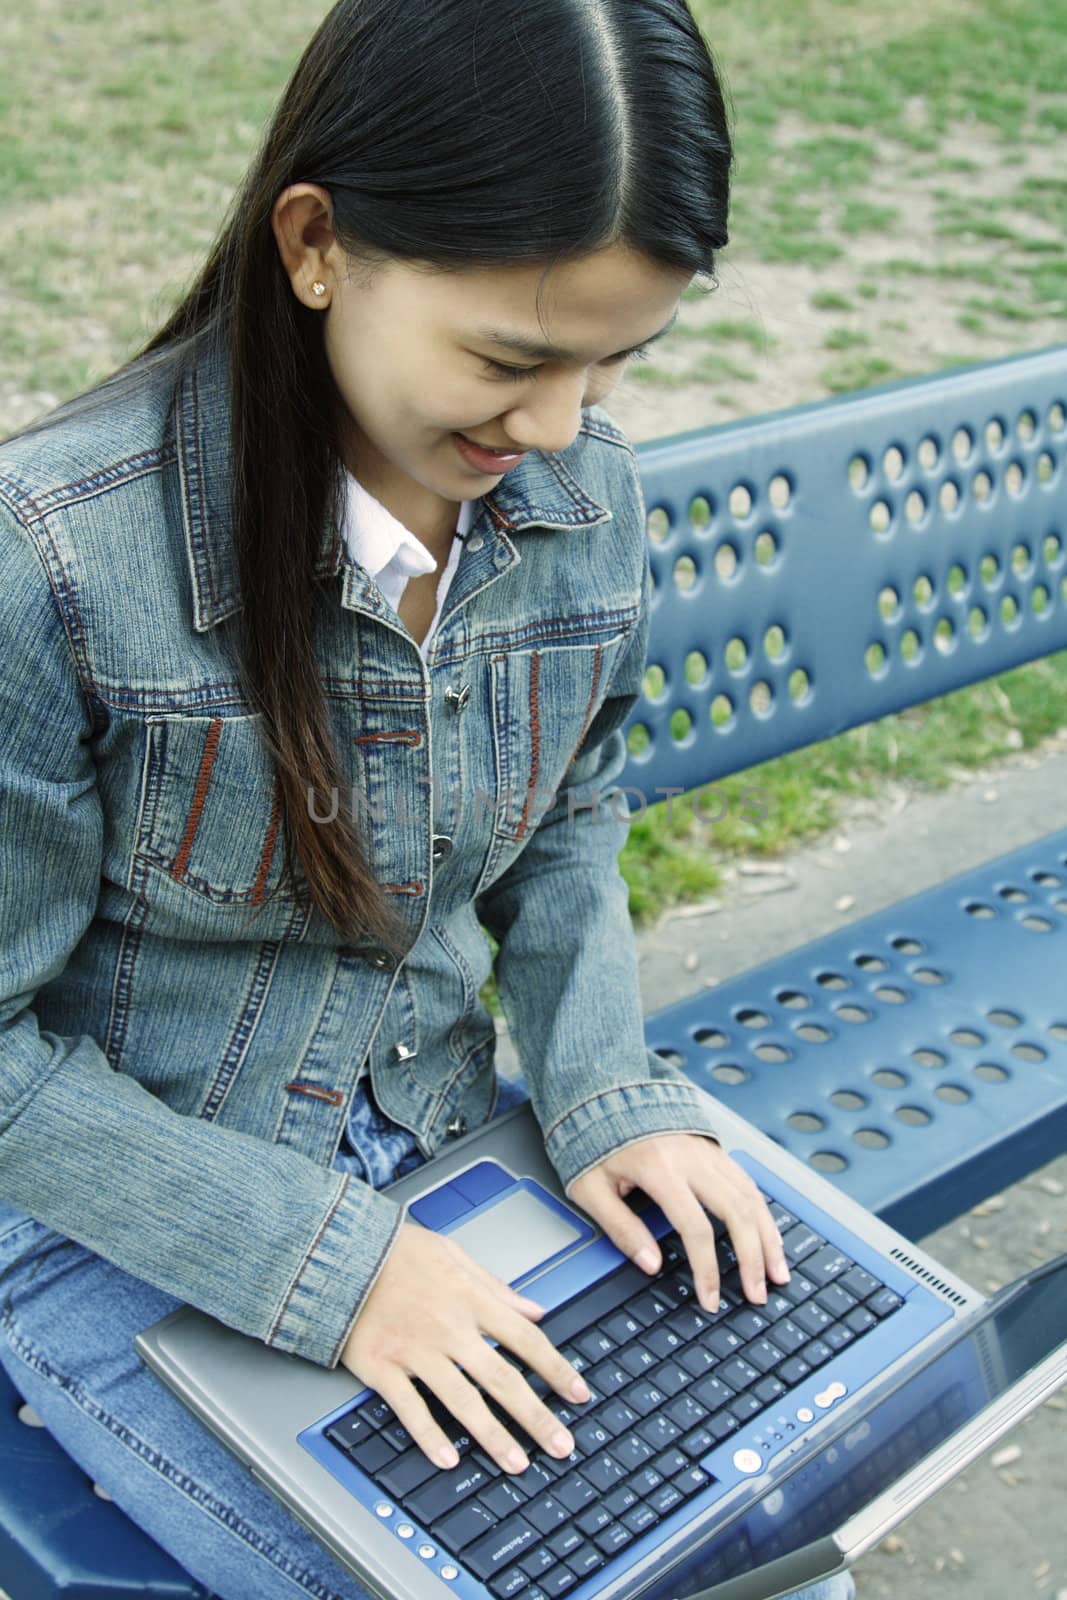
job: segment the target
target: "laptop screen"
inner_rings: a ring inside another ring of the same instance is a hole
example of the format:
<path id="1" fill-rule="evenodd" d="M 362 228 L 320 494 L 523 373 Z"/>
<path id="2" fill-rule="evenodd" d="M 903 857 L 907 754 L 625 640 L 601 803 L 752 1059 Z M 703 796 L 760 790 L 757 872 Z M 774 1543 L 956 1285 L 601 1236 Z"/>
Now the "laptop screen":
<path id="1" fill-rule="evenodd" d="M 765 1564 L 833 1533 L 981 1413 L 1067 1341 L 1067 1254 L 1009 1286 L 951 1343 L 892 1381 L 892 1390 L 871 1410 L 851 1425 L 843 1418 L 839 1428 L 785 1472 L 778 1484 L 736 1515 L 707 1542 L 639 1592 L 642 1600 L 658 1600 L 660 1593 L 686 1600 L 706 1587 Z"/>

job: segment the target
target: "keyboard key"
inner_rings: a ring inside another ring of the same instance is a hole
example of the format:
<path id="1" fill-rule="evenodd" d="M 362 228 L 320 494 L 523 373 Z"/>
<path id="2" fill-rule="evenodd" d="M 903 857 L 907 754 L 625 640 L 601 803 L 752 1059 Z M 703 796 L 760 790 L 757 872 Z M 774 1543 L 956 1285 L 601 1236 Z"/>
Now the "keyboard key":
<path id="1" fill-rule="evenodd" d="M 662 1517 L 683 1503 L 684 1497 L 678 1488 L 671 1482 L 665 1482 L 648 1497 L 648 1502 Z"/>
<path id="2" fill-rule="evenodd" d="M 876 1325 L 877 1319 L 874 1314 L 864 1306 L 858 1306 L 852 1311 L 848 1313 L 844 1320 L 845 1325 L 856 1334 L 861 1334 L 867 1331 L 872 1327 Z"/>
<path id="3" fill-rule="evenodd" d="M 567 1556 L 567 1564 L 569 1569 L 575 1572 L 579 1580 L 592 1574 L 605 1564 L 603 1555 L 591 1543 L 585 1542 Z"/>
<path id="4" fill-rule="evenodd" d="M 658 1359 L 652 1351 L 642 1344 L 637 1344 L 620 1350 L 617 1354 L 618 1362 L 633 1378 L 649 1371 L 658 1364 Z"/>
<path id="5" fill-rule="evenodd" d="M 882 1288 L 874 1293 L 864 1302 L 866 1307 L 881 1319 L 900 1307 L 904 1303 L 901 1297 L 888 1288 Z"/>
<path id="6" fill-rule="evenodd" d="M 547 1541 L 536 1546 L 520 1559 L 518 1566 L 527 1577 L 536 1581 L 558 1561 L 559 1557 L 549 1546 L 553 1541 Z M 577 1534 L 580 1542 L 581 1535 Z"/>
<path id="7" fill-rule="evenodd" d="M 792 1320 L 797 1326 L 802 1328 L 810 1335 L 819 1335 L 832 1321 L 831 1315 L 812 1300 L 794 1309 Z"/>
<path id="8" fill-rule="evenodd" d="M 781 1396 L 787 1393 L 786 1387 L 777 1377 L 769 1376 L 753 1387 L 752 1393 L 766 1405 L 771 1404 Z"/>
<path id="9" fill-rule="evenodd" d="M 810 1279 L 793 1268 L 789 1283 L 778 1286 L 777 1293 L 788 1300 L 794 1307 L 811 1297 L 815 1292 L 818 1286 Z"/>
<path id="10" fill-rule="evenodd" d="M 621 1483 L 607 1495 L 604 1503 L 612 1518 L 621 1518 L 625 1511 L 632 1507 L 640 1497 L 636 1488 L 629 1482 Z"/>
<path id="11" fill-rule="evenodd" d="M 709 1318 L 703 1310 L 691 1305 L 684 1305 L 669 1313 L 663 1324 L 673 1329 L 686 1342 L 695 1338 L 710 1326 Z"/>
<path id="12" fill-rule="evenodd" d="M 628 1406 L 643 1417 L 662 1408 L 667 1398 L 662 1391 L 647 1379 L 640 1379 L 621 1393 L 621 1397 Z"/>
<path id="13" fill-rule="evenodd" d="M 657 1513 L 646 1502 L 640 1501 L 624 1515 L 622 1521 L 635 1534 L 641 1534 L 656 1525 L 659 1519 Z"/>
<path id="14" fill-rule="evenodd" d="M 725 1363 L 721 1369 L 722 1380 L 736 1391 L 740 1391 L 752 1383 L 756 1382 L 762 1374 L 740 1357 L 736 1357 Z"/>
<path id="15" fill-rule="evenodd" d="M 615 1439 L 612 1445 L 611 1453 L 617 1462 L 627 1470 L 631 1471 L 646 1462 L 654 1453 L 653 1445 L 635 1431 Z"/>
<path id="16" fill-rule="evenodd" d="M 375 1474 L 390 1462 L 395 1460 L 399 1453 L 388 1439 L 379 1434 L 375 1435 L 356 1444 L 349 1453 L 351 1457 L 363 1471 L 369 1474 Z"/>
<path id="17" fill-rule="evenodd" d="M 842 1349 L 856 1337 L 854 1333 L 845 1323 L 839 1323 L 827 1329 L 822 1337 L 824 1341 L 836 1352 Z"/>
<path id="18" fill-rule="evenodd" d="M 750 1307 L 745 1307 L 733 1313 L 727 1320 L 727 1329 L 738 1334 L 744 1343 L 753 1339 L 768 1327 L 768 1321 L 762 1316 Z"/>
<path id="19" fill-rule="evenodd" d="M 693 1394 L 689 1393 L 676 1397 L 665 1406 L 665 1413 L 682 1431 L 686 1431 L 703 1421 L 708 1414 L 707 1408 L 703 1406 Z"/>
<path id="20" fill-rule="evenodd" d="M 883 1286 L 880 1281 L 875 1278 L 862 1267 L 854 1265 L 840 1280 L 845 1288 L 859 1300 L 864 1300 Z"/>
<path id="21" fill-rule="evenodd" d="M 747 1392 L 736 1396 L 731 1402 L 729 1410 L 737 1419 L 739 1423 L 746 1421 L 763 1409 L 763 1404 L 756 1396 L 754 1392 Z"/>
<path id="22" fill-rule="evenodd" d="M 556 1529 L 569 1518 L 567 1510 L 552 1494 L 545 1493 L 529 1501 L 523 1508 L 522 1516 L 537 1527 L 542 1534 L 547 1534 Z"/>
<path id="23" fill-rule="evenodd" d="M 441 1469 L 429 1460 L 420 1448 L 413 1447 L 388 1463 L 376 1473 L 376 1480 L 379 1486 L 396 1499 L 401 1499 L 422 1484 Z M 459 1471 L 458 1465 L 456 1469 L 444 1469 Z"/>
<path id="24" fill-rule="evenodd" d="M 325 1431 L 327 1437 L 340 1448 L 347 1452 L 353 1446 L 374 1436 L 375 1430 L 367 1417 L 359 1410 L 353 1410 L 330 1425 Z"/>
<path id="25" fill-rule="evenodd" d="M 774 1325 L 772 1342 L 787 1355 L 793 1354 L 807 1342 L 810 1336 L 808 1332 L 800 1328 L 791 1317 L 778 1322 Z"/>
<path id="26" fill-rule="evenodd" d="M 607 1451 L 581 1464 L 582 1475 L 600 1492 L 605 1492 L 619 1482 L 625 1475 L 624 1470 Z"/>
<path id="27" fill-rule="evenodd" d="M 664 1412 L 648 1417 L 638 1425 L 636 1431 L 639 1436 L 657 1450 L 661 1449 L 676 1440 L 683 1430 L 676 1426 Z"/>
<path id="28" fill-rule="evenodd" d="M 706 1409 L 708 1413 L 714 1414 L 728 1404 L 734 1397 L 735 1391 L 722 1381 L 718 1375 L 709 1375 L 693 1385 L 692 1393 Z"/>
<path id="29" fill-rule="evenodd" d="M 685 1344 L 681 1336 L 665 1323 L 661 1323 L 643 1334 L 641 1342 L 661 1359 L 668 1357 L 681 1350 Z"/>
<path id="30" fill-rule="evenodd" d="M 591 1484 L 578 1472 L 573 1471 L 557 1482 L 554 1491 L 556 1496 L 572 1515 L 584 1509 L 595 1499 L 596 1492 Z"/>
<path id="31" fill-rule="evenodd" d="M 629 1485 L 639 1497 L 645 1498 L 663 1482 L 663 1475 L 656 1470 L 651 1464 L 646 1464 L 633 1474 L 629 1481 Z"/>
<path id="32" fill-rule="evenodd" d="M 504 1572 L 491 1580 L 489 1587 L 498 1600 L 510 1600 L 528 1587 L 528 1579 L 518 1566 L 509 1568 Z"/>
<path id="33" fill-rule="evenodd" d="M 464 1460 L 456 1468 L 440 1471 L 428 1482 L 405 1498 L 405 1507 L 423 1526 L 429 1526 L 463 1500 L 475 1495 L 481 1490 L 490 1488 L 492 1479 L 475 1461 Z"/>
<path id="34" fill-rule="evenodd" d="M 638 1419 L 638 1414 L 619 1399 L 612 1399 L 604 1402 L 597 1410 L 595 1420 L 613 1437 L 631 1429 Z"/>
<path id="35" fill-rule="evenodd" d="M 550 1535 L 544 1542 L 560 1562 L 585 1542 L 580 1531 L 572 1526 L 567 1526 Z"/>
<path id="36" fill-rule="evenodd" d="M 742 1347 L 745 1341 L 739 1334 L 724 1326 L 711 1329 L 703 1338 L 703 1344 L 722 1360 L 726 1360 Z"/>
<path id="37" fill-rule="evenodd" d="M 458 1554 L 464 1547 L 493 1529 L 499 1523 L 492 1513 L 478 1501 L 474 1500 L 453 1510 L 446 1516 L 434 1523 L 432 1529 L 434 1536 L 452 1552 Z"/>
<path id="38" fill-rule="evenodd" d="M 798 1353 L 800 1358 L 805 1361 L 815 1371 L 833 1357 L 834 1351 L 823 1339 L 818 1338 L 813 1340 Z"/>
<path id="39" fill-rule="evenodd" d="M 655 1459 L 652 1465 L 666 1478 L 672 1478 L 679 1472 L 685 1470 L 689 1464 L 688 1459 L 676 1446 L 672 1446 Z"/>
<path id="40" fill-rule="evenodd" d="M 788 1386 L 793 1387 L 809 1375 L 812 1369 L 801 1357 L 795 1355 L 786 1360 L 779 1369 L 777 1374 Z"/>
<path id="41" fill-rule="evenodd" d="M 464 1551 L 463 1563 L 483 1582 L 514 1563 L 519 1556 L 527 1552 L 542 1537 L 538 1530 L 519 1514 L 515 1514 L 499 1525 L 496 1529 L 477 1540 Z"/>
<path id="42" fill-rule="evenodd" d="M 815 1303 L 823 1308 L 835 1319 L 841 1318 L 857 1304 L 856 1300 L 840 1283 L 834 1282 L 819 1292 L 814 1298 Z"/>
<path id="43" fill-rule="evenodd" d="M 697 1458 L 702 1456 L 712 1449 L 717 1442 L 714 1435 L 702 1423 L 678 1441 L 679 1446 L 689 1458 Z"/>
<path id="44" fill-rule="evenodd" d="M 529 1497 L 510 1477 L 496 1483 L 479 1493 L 477 1500 L 492 1512 L 497 1521 L 501 1521 L 524 1504 Z"/>
<path id="45" fill-rule="evenodd" d="M 673 1359 L 662 1360 L 651 1372 L 651 1381 L 667 1395 L 673 1397 L 689 1387 L 693 1377 Z"/>
<path id="46" fill-rule="evenodd" d="M 743 1358 L 760 1373 L 768 1373 L 778 1366 L 787 1352 L 778 1348 L 766 1338 L 759 1338 L 744 1347 Z"/>
<path id="47" fill-rule="evenodd" d="M 706 1425 L 719 1442 L 738 1429 L 739 1423 L 728 1407 L 709 1418 Z"/>
<path id="48" fill-rule="evenodd" d="M 834 1246 L 829 1243 L 815 1253 L 807 1256 L 804 1262 L 805 1275 L 820 1285 L 824 1285 L 844 1272 L 852 1265 L 851 1260 Z"/>
<path id="49" fill-rule="evenodd" d="M 673 1308 L 665 1296 L 659 1292 L 658 1288 L 633 1297 L 627 1303 L 627 1309 L 631 1315 L 645 1327 L 649 1327 Z"/>
<path id="50" fill-rule="evenodd" d="M 613 1519 L 613 1515 L 604 1503 L 595 1503 L 589 1509 L 575 1518 L 577 1527 L 587 1536 L 591 1536 L 601 1529 L 607 1526 Z"/>
<path id="51" fill-rule="evenodd" d="M 687 1498 L 697 1493 L 714 1481 L 711 1475 L 697 1465 L 692 1464 L 681 1473 L 674 1476 L 670 1481 Z"/>
<path id="52" fill-rule="evenodd" d="M 597 1326 L 587 1332 L 573 1335 L 573 1344 L 591 1363 L 595 1363 L 614 1353 L 618 1343 Z"/>
<path id="53" fill-rule="evenodd" d="M 787 1231 L 797 1222 L 796 1217 L 777 1201 L 770 1201 L 768 1208 L 781 1233 Z"/>
<path id="54" fill-rule="evenodd" d="M 630 1529 L 618 1520 L 611 1523 L 604 1529 L 594 1535 L 594 1542 L 598 1549 L 606 1556 L 611 1556 L 631 1542 L 634 1536 Z"/>
<path id="55" fill-rule="evenodd" d="M 798 1224 L 782 1235 L 782 1247 L 790 1267 L 803 1261 L 805 1257 L 819 1249 L 827 1241 L 804 1224 Z"/>
<path id="56" fill-rule="evenodd" d="M 642 1330 L 642 1325 L 626 1311 L 619 1311 L 606 1318 L 602 1318 L 600 1324 L 604 1332 L 618 1345 L 624 1345 L 636 1339 Z"/>
<path id="57" fill-rule="evenodd" d="M 678 1364 L 694 1377 L 699 1377 L 717 1364 L 714 1354 L 702 1344 L 694 1343 L 681 1352 L 677 1359 Z"/>
<path id="58" fill-rule="evenodd" d="M 630 1383 L 635 1375 L 626 1370 L 617 1360 L 610 1359 L 599 1364 L 583 1375 L 589 1384 L 594 1384 L 600 1393 L 605 1396 L 613 1395 Z"/>
<path id="59" fill-rule="evenodd" d="M 578 1582 L 577 1576 L 567 1564 L 560 1564 L 544 1576 L 540 1581 L 540 1586 L 551 1600 L 564 1594 Z"/>

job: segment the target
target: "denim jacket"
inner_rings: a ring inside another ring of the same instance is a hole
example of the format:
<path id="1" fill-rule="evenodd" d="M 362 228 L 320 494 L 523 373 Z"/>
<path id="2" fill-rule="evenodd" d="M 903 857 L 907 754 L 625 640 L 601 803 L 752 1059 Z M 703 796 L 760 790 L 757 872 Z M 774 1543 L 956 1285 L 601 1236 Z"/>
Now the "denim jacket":
<path id="1" fill-rule="evenodd" d="M 715 1135 L 715 1100 L 645 1045 L 627 890 L 616 861 L 629 825 L 625 797 L 611 791 L 625 758 L 622 724 L 636 701 L 645 668 L 651 586 L 643 499 L 632 446 L 601 406 L 587 408 L 574 443 L 554 455 L 533 451 L 480 500 L 425 662 L 400 618 L 329 527 L 316 570 L 314 641 L 345 781 L 355 789 L 375 876 L 398 898 L 408 933 L 399 963 L 368 939 L 344 946 L 324 918 L 286 891 L 274 772 L 239 686 L 230 619 L 241 607 L 228 528 L 228 387 L 221 358 L 203 353 L 177 382 L 152 374 L 104 409 L 0 446 L 0 623 L 4 648 L 0 740 L 0 1197 L 155 1286 L 276 1348 L 332 1368 L 404 1220 L 400 1202 L 332 1166 L 363 1061 L 383 1111 L 414 1134 L 425 1157 L 491 1117 L 496 1105 L 493 1020 L 478 996 L 493 963 L 484 927 L 494 934 L 498 988 L 550 1159 L 564 1187 L 620 1147 L 658 1131 Z"/>

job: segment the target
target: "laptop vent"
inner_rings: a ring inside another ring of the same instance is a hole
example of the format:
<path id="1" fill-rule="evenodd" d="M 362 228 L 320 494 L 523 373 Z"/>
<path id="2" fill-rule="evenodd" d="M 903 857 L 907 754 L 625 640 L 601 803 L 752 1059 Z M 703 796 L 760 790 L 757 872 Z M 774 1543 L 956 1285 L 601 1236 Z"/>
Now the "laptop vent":
<path id="1" fill-rule="evenodd" d="M 930 1271 L 898 1248 L 894 1246 L 890 1252 L 891 1257 L 913 1273 L 924 1282 L 937 1290 L 943 1298 L 957 1305 L 966 1305 L 965 1298 L 934 1275 Z"/>

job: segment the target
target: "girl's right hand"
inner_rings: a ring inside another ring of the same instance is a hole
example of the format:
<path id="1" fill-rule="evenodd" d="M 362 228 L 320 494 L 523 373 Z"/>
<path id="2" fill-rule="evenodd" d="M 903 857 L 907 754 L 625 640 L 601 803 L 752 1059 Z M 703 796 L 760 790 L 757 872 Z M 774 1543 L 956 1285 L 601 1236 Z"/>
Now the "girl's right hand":
<path id="1" fill-rule="evenodd" d="M 505 1471 L 523 1472 L 529 1464 L 526 1455 L 474 1386 L 473 1380 L 547 1452 L 563 1459 L 574 1449 L 574 1439 L 531 1388 L 514 1363 L 486 1342 L 485 1334 L 516 1353 L 526 1367 L 538 1372 L 570 1405 L 591 1397 L 581 1377 L 531 1320 L 545 1309 L 517 1293 L 478 1263 L 459 1245 L 421 1225 L 405 1221 L 362 1307 L 340 1357 L 341 1364 L 384 1399 L 434 1465 L 452 1467 L 458 1455 L 411 1380 L 418 1378 Z"/>

